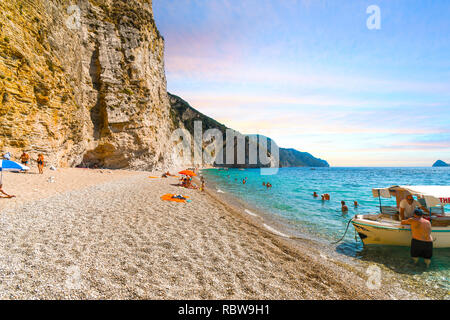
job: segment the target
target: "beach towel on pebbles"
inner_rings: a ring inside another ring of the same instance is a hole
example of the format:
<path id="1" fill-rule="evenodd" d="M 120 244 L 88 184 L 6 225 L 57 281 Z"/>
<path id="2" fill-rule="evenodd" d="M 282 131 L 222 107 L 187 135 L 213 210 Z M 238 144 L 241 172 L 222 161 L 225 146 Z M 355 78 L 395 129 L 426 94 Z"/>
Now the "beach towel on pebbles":
<path id="1" fill-rule="evenodd" d="M 181 196 L 182 198 L 177 197 L 177 195 L 171 194 L 166 194 L 162 196 L 161 195 L 161 199 L 165 201 L 181 202 L 184 203 L 192 201 L 187 199 L 189 199 L 189 197 L 187 196 Z M 182 199 L 183 198 L 185 199 Z"/>

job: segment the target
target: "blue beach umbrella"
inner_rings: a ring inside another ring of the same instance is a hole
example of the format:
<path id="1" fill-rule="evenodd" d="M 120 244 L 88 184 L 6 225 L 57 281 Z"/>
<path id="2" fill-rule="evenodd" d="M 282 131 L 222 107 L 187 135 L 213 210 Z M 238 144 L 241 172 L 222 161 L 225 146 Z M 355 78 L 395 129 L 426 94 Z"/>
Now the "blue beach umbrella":
<path id="1" fill-rule="evenodd" d="M 0 160 L 0 169 L 1 173 L 0 180 L 0 184 L 2 183 L 3 173 L 3 171 L 24 171 L 29 170 L 29 167 L 23 165 L 13 161 L 9 160 Z"/>

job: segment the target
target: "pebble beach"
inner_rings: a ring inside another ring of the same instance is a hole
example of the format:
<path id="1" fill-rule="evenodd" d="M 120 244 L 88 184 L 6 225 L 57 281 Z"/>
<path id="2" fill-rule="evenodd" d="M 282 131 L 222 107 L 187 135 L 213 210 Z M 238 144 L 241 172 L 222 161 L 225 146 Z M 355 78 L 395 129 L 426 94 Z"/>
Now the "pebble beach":
<path id="1" fill-rule="evenodd" d="M 210 190 L 203 191 L 179 188 L 177 177 L 149 179 L 162 173 L 79 169 L 46 170 L 45 175 L 4 173 L 4 190 L 18 197 L 13 199 L 0 199 L 0 299 L 417 299 L 425 298 L 406 289 L 385 277 L 380 288 L 373 288 L 367 284 L 368 276 L 364 271 L 323 255 L 306 242 L 292 242 L 271 232 L 250 216 L 228 205 Z M 159 198 L 166 193 L 182 194 L 190 197 L 190 203 L 165 202 Z"/>

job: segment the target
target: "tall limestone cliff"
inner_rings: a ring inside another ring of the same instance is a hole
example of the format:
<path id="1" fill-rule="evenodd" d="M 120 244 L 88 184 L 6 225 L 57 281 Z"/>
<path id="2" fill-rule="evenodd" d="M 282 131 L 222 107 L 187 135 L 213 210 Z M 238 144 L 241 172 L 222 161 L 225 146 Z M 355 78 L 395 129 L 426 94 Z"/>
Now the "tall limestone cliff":
<path id="1" fill-rule="evenodd" d="M 164 41 L 157 29 L 153 17 L 151 0 L 9 0 L 1 0 L 0 5 L 0 151 L 10 151 L 17 155 L 23 150 L 29 151 L 34 158 L 37 153 L 44 153 L 49 163 L 61 166 L 74 166 L 82 163 L 113 168 L 147 169 L 170 166 L 177 161 L 176 155 L 172 155 L 169 137 L 175 124 L 170 117 L 170 106 L 166 90 L 166 82 L 164 70 Z"/>

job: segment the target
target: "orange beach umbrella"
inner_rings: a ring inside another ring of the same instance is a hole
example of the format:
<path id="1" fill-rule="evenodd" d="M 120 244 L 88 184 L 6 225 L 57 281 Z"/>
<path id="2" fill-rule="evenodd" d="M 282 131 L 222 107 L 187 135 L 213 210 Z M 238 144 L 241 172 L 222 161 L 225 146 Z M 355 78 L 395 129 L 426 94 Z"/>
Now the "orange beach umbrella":
<path id="1" fill-rule="evenodd" d="M 196 176 L 196 175 L 193 171 L 189 170 L 182 170 L 184 171 L 180 171 L 179 174 L 183 175 L 192 176 Z"/>

